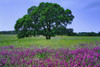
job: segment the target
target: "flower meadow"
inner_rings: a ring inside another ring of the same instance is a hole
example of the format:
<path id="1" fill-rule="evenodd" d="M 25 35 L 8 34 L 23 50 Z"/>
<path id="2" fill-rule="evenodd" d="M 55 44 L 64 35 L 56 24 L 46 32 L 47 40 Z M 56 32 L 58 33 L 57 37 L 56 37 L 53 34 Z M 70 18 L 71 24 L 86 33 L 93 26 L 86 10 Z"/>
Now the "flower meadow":
<path id="1" fill-rule="evenodd" d="M 100 47 L 98 46 L 82 44 L 80 44 L 79 47 L 77 46 L 78 47 L 74 50 L 72 50 L 68 48 L 61 48 L 53 49 L 46 47 L 48 48 L 32 48 L 34 49 L 26 48 L 16 48 L 13 46 L 6 46 L 0 47 L 0 67 L 100 67 Z M 85 46 L 87 47 L 84 47 Z"/>

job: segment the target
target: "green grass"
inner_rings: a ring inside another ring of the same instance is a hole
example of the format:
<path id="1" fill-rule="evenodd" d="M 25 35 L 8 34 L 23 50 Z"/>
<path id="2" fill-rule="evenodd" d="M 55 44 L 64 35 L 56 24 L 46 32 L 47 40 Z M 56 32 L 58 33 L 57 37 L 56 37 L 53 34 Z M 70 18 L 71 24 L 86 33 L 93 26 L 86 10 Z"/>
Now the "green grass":
<path id="1" fill-rule="evenodd" d="M 5 46 L 14 45 L 16 47 L 24 47 L 29 48 L 38 47 L 39 48 L 44 47 L 59 48 L 67 47 L 74 48 L 72 46 L 81 44 L 100 44 L 100 40 L 100 37 L 96 37 L 92 36 L 93 37 L 89 36 L 59 36 L 53 37 L 49 40 L 46 40 L 45 37 L 42 36 L 38 37 L 31 37 L 20 39 L 18 39 L 16 35 L 0 35 L 0 48 L 1 46 Z M 95 42 L 98 41 L 99 41 L 98 43 Z"/>

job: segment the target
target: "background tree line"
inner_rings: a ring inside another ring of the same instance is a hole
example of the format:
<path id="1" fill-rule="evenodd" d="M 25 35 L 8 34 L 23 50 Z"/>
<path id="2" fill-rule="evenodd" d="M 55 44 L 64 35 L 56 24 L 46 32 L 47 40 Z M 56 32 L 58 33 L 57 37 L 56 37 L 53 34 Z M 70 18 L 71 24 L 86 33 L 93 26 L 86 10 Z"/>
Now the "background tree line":
<path id="1" fill-rule="evenodd" d="M 68 28 L 66 28 L 62 29 L 64 28 L 59 28 L 57 33 L 56 31 L 56 35 L 60 35 L 71 36 L 100 36 L 100 32 L 97 33 L 93 32 L 78 32 L 80 33 L 73 32 L 73 29 L 71 28 L 66 29 Z M 16 31 L 0 31 L 0 35 L 1 34 L 14 35 L 18 34 L 17 33 Z M 40 35 L 41 35 L 41 34 L 40 33 Z"/>
<path id="2" fill-rule="evenodd" d="M 13 35 L 17 34 L 16 31 L 0 31 L 0 35 L 1 34 Z"/>
<path id="3" fill-rule="evenodd" d="M 100 32 L 97 33 L 93 32 L 80 32 L 75 34 L 78 36 L 100 36 Z"/>

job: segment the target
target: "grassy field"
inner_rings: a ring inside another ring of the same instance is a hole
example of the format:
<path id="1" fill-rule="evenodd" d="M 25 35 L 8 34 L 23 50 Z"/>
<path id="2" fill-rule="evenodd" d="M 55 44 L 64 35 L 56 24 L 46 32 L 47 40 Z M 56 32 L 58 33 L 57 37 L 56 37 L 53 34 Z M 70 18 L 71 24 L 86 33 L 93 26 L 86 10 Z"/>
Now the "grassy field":
<path id="1" fill-rule="evenodd" d="M 100 37 L 96 37 L 92 36 L 93 37 L 89 36 L 59 36 L 53 37 L 49 40 L 46 40 L 45 37 L 42 36 L 38 37 L 31 37 L 20 39 L 18 39 L 16 35 L 0 35 L 0 48 L 1 46 L 5 46 L 14 45 L 16 47 L 24 47 L 29 48 L 38 47 L 39 48 L 44 47 L 59 48 L 69 47 L 73 49 L 74 44 L 75 45 L 84 44 L 100 44 Z"/>
<path id="2" fill-rule="evenodd" d="M 30 37 L 21 39 L 17 39 L 16 35 L 0 35 L 0 67 L 100 67 L 100 37 L 93 37 L 87 36 L 89 37 L 81 36 L 59 36 L 53 37 L 49 40 L 46 40 L 45 37 L 42 36 L 38 37 Z M 95 45 L 97 46 L 94 46 Z M 45 48 L 46 47 L 48 48 Z M 34 49 L 31 49 L 32 48 Z M 75 49 L 76 48 L 78 49 Z"/>

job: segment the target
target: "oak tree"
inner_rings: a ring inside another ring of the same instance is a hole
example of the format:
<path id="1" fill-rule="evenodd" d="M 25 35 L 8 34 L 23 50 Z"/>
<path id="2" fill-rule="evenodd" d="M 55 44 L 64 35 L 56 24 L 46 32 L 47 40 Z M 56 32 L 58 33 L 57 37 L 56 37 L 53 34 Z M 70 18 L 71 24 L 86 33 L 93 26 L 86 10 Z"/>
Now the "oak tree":
<path id="1" fill-rule="evenodd" d="M 46 37 L 46 39 L 49 39 L 53 36 L 55 36 L 57 31 L 58 27 L 62 27 L 66 28 L 67 25 L 72 23 L 74 16 L 73 17 L 72 13 L 70 9 L 65 9 L 56 3 L 50 3 L 46 2 L 46 3 L 43 2 L 38 5 L 40 6 L 35 7 L 37 6 L 33 6 L 28 9 L 28 11 L 27 15 L 23 16 L 23 18 L 18 19 L 15 25 L 15 29 L 18 33 L 18 37 L 20 38 L 27 37 L 34 35 L 42 35 Z"/>

